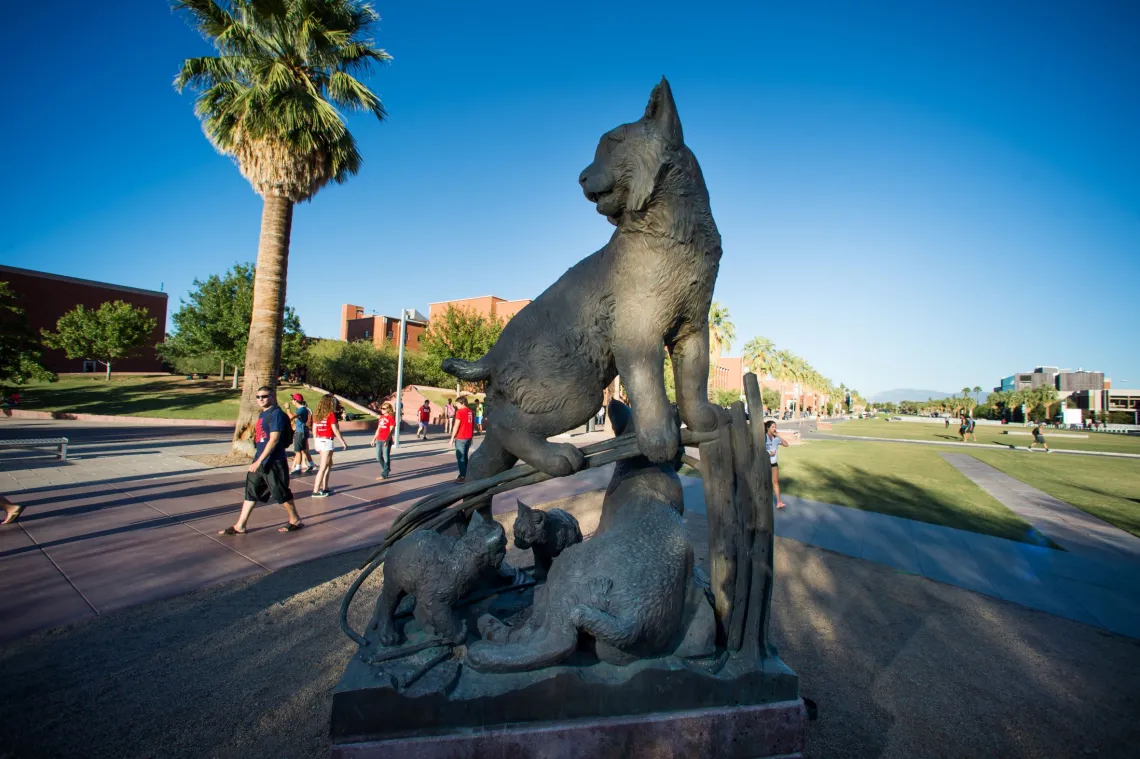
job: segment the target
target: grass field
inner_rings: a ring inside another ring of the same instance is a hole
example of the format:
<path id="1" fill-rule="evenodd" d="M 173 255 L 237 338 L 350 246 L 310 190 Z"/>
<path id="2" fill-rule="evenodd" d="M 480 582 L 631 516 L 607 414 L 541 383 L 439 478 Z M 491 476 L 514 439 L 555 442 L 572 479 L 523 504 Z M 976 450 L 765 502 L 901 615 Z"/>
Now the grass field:
<path id="1" fill-rule="evenodd" d="M 1045 543 L 1044 539 L 1025 521 L 997 501 L 939 456 L 937 448 L 873 442 L 854 444 L 848 441 L 811 441 L 803 445 L 780 449 L 780 482 L 782 492 L 794 496 L 907 518 L 1029 543 Z"/>
<path id="2" fill-rule="evenodd" d="M 1009 452 L 970 449 L 967 453 L 1003 472 L 1135 535 L 1140 537 L 1140 461 L 1100 457 L 1057 456 L 1016 454 Z"/>
<path id="3" fill-rule="evenodd" d="M 163 375 L 113 376 L 109 383 L 99 375 L 64 376 L 55 383 L 29 385 L 21 388 L 22 402 L 20 408 L 29 410 L 180 419 L 236 420 L 240 399 L 240 391 L 231 389 L 229 380 L 186 380 L 184 375 Z M 292 392 L 301 392 L 313 407 L 317 401 L 316 394 L 300 385 L 282 385 L 277 388 L 279 404 L 284 410 Z M 360 415 L 359 410 L 349 407 L 348 411 Z"/>
<path id="4" fill-rule="evenodd" d="M 887 421 L 881 419 L 850 420 L 834 424 L 831 434 L 911 440 L 925 440 L 937 442 L 959 441 L 957 420 L 951 420 L 951 426 L 947 429 L 942 422 L 930 423 Z M 1044 435 L 1049 447 L 1066 450 L 1083 450 L 1140 454 L 1140 436 L 1095 432 L 1072 432 L 1068 434 L 1087 434 L 1088 438 L 1075 438 L 1059 437 L 1055 431 L 1045 429 Z M 1028 433 L 1033 428 L 1019 425 L 998 426 L 978 425 L 976 429 L 977 442 L 1007 447 L 1014 445 L 1025 449 L 1032 441 L 1032 436 L 1002 434 L 1007 431 Z"/>

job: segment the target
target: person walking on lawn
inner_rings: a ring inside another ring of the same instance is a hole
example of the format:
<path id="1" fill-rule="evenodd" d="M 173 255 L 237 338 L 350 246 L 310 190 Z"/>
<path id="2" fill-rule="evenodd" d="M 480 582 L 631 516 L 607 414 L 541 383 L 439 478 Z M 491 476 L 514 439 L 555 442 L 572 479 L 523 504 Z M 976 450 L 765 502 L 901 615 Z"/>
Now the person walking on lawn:
<path id="1" fill-rule="evenodd" d="M 445 433 L 450 434 L 453 428 L 454 424 L 456 408 L 452 399 L 449 398 L 445 407 Z"/>
<path id="2" fill-rule="evenodd" d="M 285 413 L 277 406 L 275 394 L 271 388 L 265 386 L 258 388 L 255 397 L 261 410 L 256 423 L 254 436 L 255 446 L 255 458 L 248 468 L 245 483 L 244 499 L 239 517 L 235 525 L 220 531 L 219 535 L 239 535 L 245 533 L 248 521 L 257 502 L 268 502 L 271 498 L 284 507 L 288 516 L 288 524 L 277 531 L 282 532 L 296 531 L 304 527 L 295 505 L 293 495 L 289 488 L 288 451 L 283 436 L 289 431 L 290 423 Z"/>
<path id="3" fill-rule="evenodd" d="M 469 455 L 472 442 L 474 425 L 474 414 L 467 404 L 466 396 L 460 396 L 457 400 L 456 420 L 449 442 L 454 445 L 459 473 L 455 482 L 460 483 L 465 482 Z"/>
<path id="4" fill-rule="evenodd" d="M 314 483 L 313 498 L 323 498 L 329 496 L 328 484 L 329 476 L 333 462 L 334 436 L 341 444 L 344 451 L 348 448 L 339 429 L 337 413 L 337 401 L 334 395 L 326 394 L 319 402 L 314 417 L 315 446 L 320 455 L 320 465 Z"/>
<path id="5" fill-rule="evenodd" d="M 376 432 L 370 444 L 376 448 L 376 457 L 381 465 L 381 480 L 387 480 L 390 474 L 391 449 L 394 438 L 395 420 L 393 406 L 386 402 L 380 408 L 380 416 Z"/>
<path id="6" fill-rule="evenodd" d="M 474 415 L 474 430 L 475 434 L 482 434 L 484 431 L 483 427 L 484 415 L 484 408 L 482 400 L 477 399 L 475 404 Z"/>
<path id="7" fill-rule="evenodd" d="M 1046 452 L 1051 452 L 1042 433 L 1042 425 L 1039 421 L 1032 430 L 1032 434 L 1034 441 L 1026 448 L 1031 451 L 1032 451 L 1035 445 L 1041 445 Z"/>
<path id="8" fill-rule="evenodd" d="M 317 469 L 308 450 L 312 424 L 312 411 L 305 404 L 303 396 L 299 393 L 295 393 L 290 397 L 295 409 L 290 414 L 290 420 L 294 427 L 292 448 L 294 455 L 293 465 L 291 469 L 291 474 L 302 474 L 302 464 L 307 460 L 308 464 L 303 473 L 308 474 Z"/>
<path id="9" fill-rule="evenodd" d="M 427 440 L 428 426 L 431 416 L 431 405 L 429 400 L 425 399 L 418 411 L 418 419 L 419 423 L 417 431 L 417 438 L 421 438 L 425 441 Z"/>
<path id="10" fill-rule="evenodd" d="M 776 508 L 783 508 L 787 505 L 781 500 L 778 478 L 778 447 L 783 446 L 788 446 L 787 442 L 777 434 L 776 421 L 770 420 L 765 423 L 765 431 L 766 435 L 765 444 L 766 451 L 770 459 L 773 490 L 776 501 Z"/>

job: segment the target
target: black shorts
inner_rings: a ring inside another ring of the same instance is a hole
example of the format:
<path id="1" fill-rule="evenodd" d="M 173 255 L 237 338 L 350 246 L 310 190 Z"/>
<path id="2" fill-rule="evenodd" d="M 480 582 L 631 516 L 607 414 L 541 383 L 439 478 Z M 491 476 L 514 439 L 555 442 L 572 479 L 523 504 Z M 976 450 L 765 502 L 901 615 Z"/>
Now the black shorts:
<path id="1" fill-rule="evenodd" d="M 308 435 L 300 433 L 295 431 L 292 449 L 294 453 L 306 452 L 308 448 Z"/>
<path id="2" fill-rule="evenodd" d="M 1045 444 L 1045 439 L 1044 437 L 1040 435 L 1036 435 L 1035 438 L 1035 442 L 1041 444 Z"/>
<path id="3" fill-rule="evenodd" d="M 293 495 L 289 487 L 289 472 L 287 459 L 277 459 L 263 463 L 259 471 L 246 473 L 244 500 L 249 501 L 269 503 L 271 499 L 280 505 L 293 500 Z"/>

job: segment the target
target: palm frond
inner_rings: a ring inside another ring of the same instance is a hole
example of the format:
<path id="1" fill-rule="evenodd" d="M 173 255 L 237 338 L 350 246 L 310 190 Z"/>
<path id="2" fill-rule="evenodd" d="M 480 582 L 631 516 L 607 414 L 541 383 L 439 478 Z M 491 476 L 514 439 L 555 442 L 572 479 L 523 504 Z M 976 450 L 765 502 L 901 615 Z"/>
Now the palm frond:
<path id="1" fill-rule="evenodd" d="M 223 55 L 185 60 L 173 84 L 180 91 L 188 86 L 199 93 L 194 106 L 209 139 L 219 151 L 235 158 L 242 172 L 260 194 L 281 194 L 296 201 L 309 198 L 329 181 L 343 182 L 358 171 L 362 160 L 337 106 L 347 110 L 370 112 L 382 121 L 387 115 L 379 98 L 354 75 L 367 73 L 373 64 L 386 62 L 391 56 L 374 46 L 367 29 L 378 17 L 372 8 L 356 0 L 231 0 L 224 4 L 215 0 L 179 0 L 175 7 L 188 11 L 199 28 Z"/>

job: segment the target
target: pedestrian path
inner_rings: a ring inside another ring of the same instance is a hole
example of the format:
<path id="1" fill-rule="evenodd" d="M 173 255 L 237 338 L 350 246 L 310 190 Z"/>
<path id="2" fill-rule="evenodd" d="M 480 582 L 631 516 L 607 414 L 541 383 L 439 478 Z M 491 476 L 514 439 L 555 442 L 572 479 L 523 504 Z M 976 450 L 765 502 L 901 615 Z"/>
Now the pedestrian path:
<path id="1" fill-rule="evenodd" d="M 1140 538 L 1031 486 L 971 456 L 964 454 L 940 453 L 940 456 L 993 497 L 1071 553 L 1108 563 L 1120 560 L 1140 562 Z"/>
<path id="2" fill-rule="evenodd" d="M 190 436 L 132 430 L 125 438 L 118 429 L 82 429 L 69 429 L 75 455 L 62 463 L 50 454 L 0 457 L 0 492 L 25 509 L 18 523 L 0 526 L 0 574 L 5 585 L 0 597 L 0 642 L 40 629 L 60 626 L 128 606 L 172 596 L 286 566 L 380 543 L 398 514 L 422 497 L 450 486 L 457 472 L 454 453 L 445 438 L 405 442 L 393 456 L 393 477 L 381 482 L 367 432 L 346 434 L 351 450 L 337 451 L 329 498 L 311 499 L 312 477 L 293 477 L 291 484 L 306 529 L 285 535 L 276 531 L 286 523 L 283 509 L 261 504 L 254 512 L 247 535 L 223 537 L 216 533 L 235 521 L 243 494 L 245 468 L 212 469 L 184 456 L 191 452 L 225 453 L 230 434 L 196 431 Z M 495 514 L 516 510 L 518 498 L 532 506 L 606 486 L 613 465 L 499 494 L 491 503 Z"/>
<path id="3" fill-rule="evenodd" d="M 776 510 L 775 535 L 879 564 L 1098 627 L 1140 639 L 1140 562 L 1106 555 L 1095 557 L 872 512 L 784 495 L 787 508 Z M 685 478 L 684 486 L 686 511 L 705 512 L 701 480 Z"/>
<path id="4" fill-rule="evenodd" d="M 923 445 L 944 446 L 976 448 L 988 450 L 1014 450 L 1029 454 L 1034 453 L 1026 448 L 988 443 L 974 443 L 951 440 L 939 441 L 890 438 L 837 434 L 826 432 L 810 431 L 810 439 L 884 442 Z M 1117 458 L 1140 459 L 1140 454 L 1117 452 L 1065 449 L 1052 448 L 1051 453 L 1067 455 L 1112 457 Z"/>

